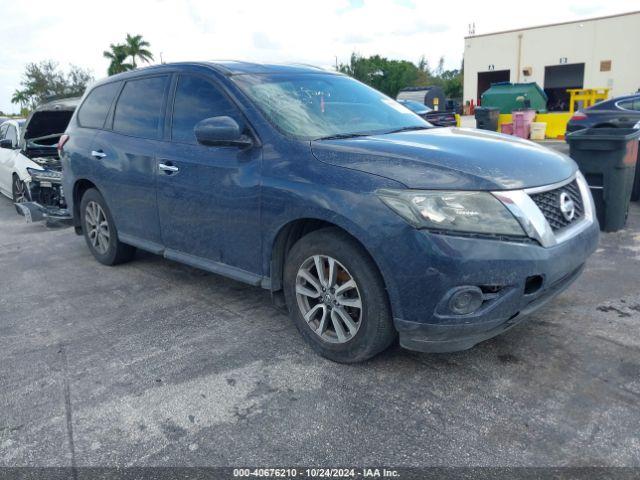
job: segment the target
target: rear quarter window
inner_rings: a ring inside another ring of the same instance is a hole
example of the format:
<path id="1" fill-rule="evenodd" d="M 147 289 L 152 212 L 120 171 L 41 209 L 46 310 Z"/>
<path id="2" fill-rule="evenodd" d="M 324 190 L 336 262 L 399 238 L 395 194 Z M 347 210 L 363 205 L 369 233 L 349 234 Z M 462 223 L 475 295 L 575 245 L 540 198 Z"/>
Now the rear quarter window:
<path id="1" fill-rule="evenodd" d="M 79 110 L 78 115 L 78 121 L 81 127 L 96 128 L 103 128 L 111 104 L 121 85 L 121 81 L 99 86 L 91 91 Z"/>
<path id="2" fill-rule="evenodd" d="M 164 108 L 168 75 L 151 77 L 127 81 L 117 102 L 114 117 L 113 130 L 116 132 L 139 137 L 155 139 L 160 137 L 160 132 L 164 117 Z"/>

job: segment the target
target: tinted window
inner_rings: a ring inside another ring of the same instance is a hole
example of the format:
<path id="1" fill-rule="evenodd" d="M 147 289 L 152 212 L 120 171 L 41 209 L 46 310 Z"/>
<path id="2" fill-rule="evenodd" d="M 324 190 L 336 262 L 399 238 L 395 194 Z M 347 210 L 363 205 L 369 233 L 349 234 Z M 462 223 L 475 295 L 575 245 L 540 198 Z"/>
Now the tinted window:
<path id="1" fill-rule="evenodd" d="M 213 85 L 207 80 L 198 77 L 182 75 L 179 79 L 175 95 L 172 125 L 172 140 L 183 142 L 196 143 L 194 128 L 197 123 L 206 118 L 218 116 L 230 116 L 240 123 L 240 119 L 237 110 L 225 96 Z"/>
<path id="2" fill-rule="evenodd" d="M 147 138 L 158 138 L 163 117 L 163 104 L 168 76 L 161 76 L 128 81 L 125 85 L 116 105 L 113 129 L 117 132 Z"/>
<path id="3" fill-rule="evenodd" d="M 0 126 L 0 139 L 5 139 L 6 129 L 7 131 L 8 124 L 2 124 L 4 125 Z"/>
<path id="4" fill-rule="evenodd" d="M 82 105 L 78 113 L 78 120 L 81 126 L 93 128 L 102 128 L 112 102 L 122 83 L 119 82 L 99 86 L 92 90 Z"/>

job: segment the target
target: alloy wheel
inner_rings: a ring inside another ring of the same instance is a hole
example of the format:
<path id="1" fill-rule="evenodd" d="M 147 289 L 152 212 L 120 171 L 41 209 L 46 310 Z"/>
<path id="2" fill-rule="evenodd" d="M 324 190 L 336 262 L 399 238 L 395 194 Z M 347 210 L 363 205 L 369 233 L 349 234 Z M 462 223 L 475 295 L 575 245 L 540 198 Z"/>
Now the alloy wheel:
<path id="1" fill-rule="evenodd" d="M 28 199 L 26 191 L 26 187 L 23 181 L 22 181 L 16 176 L 14 179 L 13 191 L 14 195 L 14 203 L 24 203 L 28 201 Z"/>
<path id="2" fill-rule="evenodd" d="M 356 335 L 362 323 L 362 299 L 355 280 L 346 268 L 334 258 L 326 255 L 314 255 L 303 262 L 298 271 L 296 278 L 296 297 L 298 306 L 308 326 L 325 341 L 332 343 L 346 343 Z"/>
<path id="3" fill-rule="evenodd" d="M 92 246 L 99 254 L 103 255 L 108 251 L 110 240 L 110 231 L 108 222 L 104 211 L 100 205 L 94 201 L 90 201 L 86 206 L 85 215 L 85 221 L 87 229 L 87 234 Z"/>

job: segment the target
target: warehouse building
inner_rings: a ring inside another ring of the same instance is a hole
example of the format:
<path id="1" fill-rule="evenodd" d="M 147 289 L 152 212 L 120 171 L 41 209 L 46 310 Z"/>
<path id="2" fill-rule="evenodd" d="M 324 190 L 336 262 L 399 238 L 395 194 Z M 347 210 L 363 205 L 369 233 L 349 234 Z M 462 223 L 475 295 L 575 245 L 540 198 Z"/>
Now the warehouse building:
<path id="1" fill-rule="evenodd" d="M 494 82 L 535 82 L 544 89 L 548 97 L 547 107 L 551 111 L 567 110 L 569 97 L 566 90 L 572 88 L 609 88 L 611 97 L 637 92 L 640 88 L 640 55 L 637 50 L 640 43 L 640 11 L 610 16 L 487 34 L 473 35 L 465 38 L 464 68 L 464 101 L 479 104 L 481 95 Z"/>

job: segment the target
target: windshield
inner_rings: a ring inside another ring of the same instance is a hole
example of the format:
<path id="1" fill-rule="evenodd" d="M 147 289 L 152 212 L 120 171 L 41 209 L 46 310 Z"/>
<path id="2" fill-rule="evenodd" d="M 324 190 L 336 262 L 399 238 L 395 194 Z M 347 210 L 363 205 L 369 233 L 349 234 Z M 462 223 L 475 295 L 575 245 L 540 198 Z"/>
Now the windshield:
<path id="1" fill-rule="evenodd" d="M 337 136 L 344 136 L 364 134 L 377 134 L 406 129 L 429 128 L 430 124 L 419 117 L 410 110 L 374 89 L 346 76 L 327 74 L 259 74 L 257 75 L 239 75 L 232 78 L 260 109 L 274 126 L 287 135 L 306 140 Z"/>

